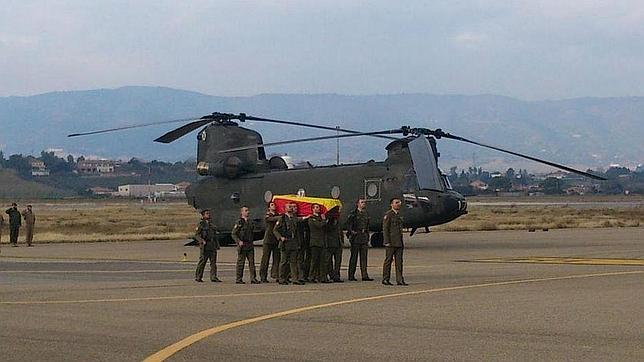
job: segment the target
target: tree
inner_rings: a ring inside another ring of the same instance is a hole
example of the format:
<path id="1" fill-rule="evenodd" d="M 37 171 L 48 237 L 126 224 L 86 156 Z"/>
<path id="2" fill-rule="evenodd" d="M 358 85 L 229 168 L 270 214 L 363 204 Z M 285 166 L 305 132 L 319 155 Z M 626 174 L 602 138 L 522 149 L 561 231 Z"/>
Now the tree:
<path id="1" fill-rule="evenodd" d="M 562 184 L 562 180 L 554 177 L 547 177 L 543 182 L 542 187 L 544 191 L 545 194 L 561 194 L 563 193 Z"/>
<path id="2" fill-rule="evenodd" d="M 490 189 L 494 190 L 495 191 L 508 191 L 511 189 L 512 185 L 511 181 L 508 177 L 500 176 L 502 177 L 497 177 L 491 178 L 490 182 L 488 184 Z"/>

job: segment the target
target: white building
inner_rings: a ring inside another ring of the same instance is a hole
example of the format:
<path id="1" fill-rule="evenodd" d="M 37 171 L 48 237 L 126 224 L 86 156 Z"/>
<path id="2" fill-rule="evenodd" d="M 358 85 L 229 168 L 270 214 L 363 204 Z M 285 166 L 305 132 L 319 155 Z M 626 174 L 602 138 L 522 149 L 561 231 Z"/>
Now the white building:
<path id="1" fill-rule="evenodd" d="M 186 193 L 181 192 L 177 186 L 173 184 L 154 184 L 150 185 L 140 184 L 136 184 L 132 185 L 122 185 L 118 187 L 118 196 L 135 198 L 160 197 L 183 197 Z"/>

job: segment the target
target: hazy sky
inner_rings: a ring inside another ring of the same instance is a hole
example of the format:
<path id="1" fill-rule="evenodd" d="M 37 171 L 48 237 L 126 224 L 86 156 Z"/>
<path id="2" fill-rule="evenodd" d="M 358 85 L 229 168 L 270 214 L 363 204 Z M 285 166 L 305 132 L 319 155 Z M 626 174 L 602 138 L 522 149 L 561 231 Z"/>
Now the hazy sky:
<path id="1" fill-rule="evenodd" d="M 126 85 L 158 85 L 198 91 L 214 95 L 252 95 L 260 93 L 331 93 L 356 94 L 410 93 L 414 92 L 471 94 L 492 93 L 527 99 L 550 99 L 589 96 L 644 96 L 644 0 L 600 1 L 349 1 L 56 1 L 0 0 L 0 96 L 36 94 L 49 91 L 120 87 Z"/>

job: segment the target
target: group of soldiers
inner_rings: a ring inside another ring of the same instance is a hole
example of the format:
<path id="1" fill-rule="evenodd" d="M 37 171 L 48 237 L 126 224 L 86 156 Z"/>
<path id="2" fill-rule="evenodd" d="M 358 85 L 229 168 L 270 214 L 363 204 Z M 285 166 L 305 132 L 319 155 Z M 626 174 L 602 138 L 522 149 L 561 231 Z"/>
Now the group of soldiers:
<path id="1" fill-rule="evenodd" d="M 322 205 L 312 204 L 312 214 L 304 217 L 297 216 L 297 204 L 293 202 L 287 203 L 283 214 L 279 214 L 275 203 L 270 201 L 265 216 L 266 227 L 263 240 L 262 255 L 258 280 L 255 266 L 253 236 L 255 227 L 253 220 L 249 218 L 249 208 L 245 206 L 240 207 L 240 218 L 233 226 L 231 236 L 237 246 L 236 284 L 245 284 L 243 277 L 246 261 L 250 275 L 250 284 L 269 283 L 269 265 L 273 261 L 270 270 L 270 277 L 282 285 L 292 284 L 301 285 L 308 283 L 341 283 L 340 269 L 345 236 L 340 221 L 340 208 L 322 214 Z M 361 280 L 371 282 L 367 268 L 370 216 L 366 209 L 366 200 L 358 199 L 354 210 L 348 215 L 345 227 L 351 248 L 348 270 L 348 281 L 357 281 L 355 276 L 358 260 L 360 264 Z M 395 262 L 397 285 L 407 285 L 403 277 L 403 253 L 402 220 L 399 213 L 402 204 L 400 199 L 394 197 L 390 202 L 391 209 L 383 216 L 383 237 L 386 254 L 383 266 L 382 284 L 390 285 L 391 264 Z M 200 244 L 200 258 L 196 269 L 195 278 L 196 282 L 202 282 L 206 263 L 210 261 L 210 281 L 215 282 L 222 282 L 217 276 L 217 251 L 220 247 L 217 230 L 211 221 L 211 210 L 206 209 L 201 211 L 201 220 L 196 230 L 195 239 Z"/>
<path id="2" fill-rule="evenodd" d="M 18 210 L 18 206 L 16 203 L 12 203 L 11 207 L 4 212 L 8 215 L 8 219 L 10 239 L 9 241 L 11 246 L 16 247 L 18 246 L 18 238 L 23 219 L 24 219 L 25 239 L 28 247 L 33 247 L 33 236 L 35 223 L 36 219 L 32 209 L 32 205 L 27 205 L 26 209 L 22 213 Z M 5 220 L 2 214 L 0 214 L 0 243 L 1 241 L 2 233 L 4 226 Z"/>

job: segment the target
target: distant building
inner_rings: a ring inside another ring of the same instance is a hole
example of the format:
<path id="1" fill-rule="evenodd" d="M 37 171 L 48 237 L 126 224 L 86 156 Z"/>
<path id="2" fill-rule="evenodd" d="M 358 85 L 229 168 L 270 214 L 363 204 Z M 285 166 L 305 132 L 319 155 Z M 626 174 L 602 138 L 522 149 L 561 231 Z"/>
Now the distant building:
<path id="1" fill-rule="evenodd" d="M 111 174 L 115 172 L 115 168 L 116 162 L 111 160 L 83 160 L 76 163 L 76 169 L 80 175 L 92 175 Z"/>
<path id="2" fill-rule="evenodd" d="M 118 187 L 117 195 L 123 197 L 140 198 L 155 197 L 153 198 L 164 197 L 185 197 L 185 192 L 179 190 L 177 186 L 173 184 L 153 184 L 151 185 L 137 184 L 131 185 L 122 185 Z"/>
<path id="3" fill-rule="evenodd" d="M 484 191 L 488 189 L 488 184 L 480 180 L 476 180 L 474 181 L 473 181 L 468 185 L 471 186 L 474 190 L 479 191 Z"/>
<path id="4" fill-rule="evenodd" d="M 48 176 L 50 175 L 50 171 L 46 168 L 46 166 L 43 161 L 36 159 L 30 159 L 31 171 L 31 175 L 34 176 Z"/>
<path id="5" fill-rule="evenodd" d="M 114 194 L 114 190 L 108 188 L 97 186 L 98 187 L 93 187 L 88 189 L 88 191 L 92 193 L 94 195 L 111 196 Z"/>

